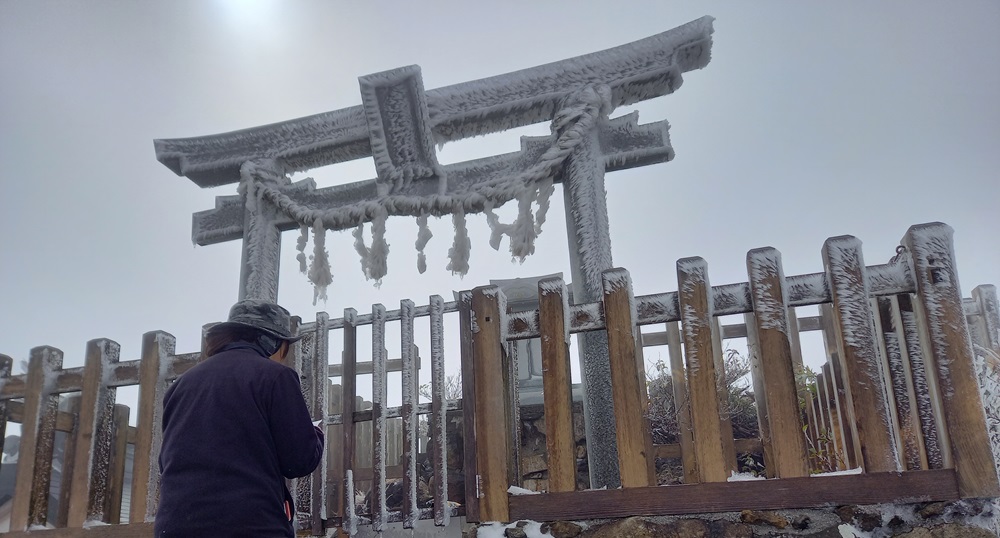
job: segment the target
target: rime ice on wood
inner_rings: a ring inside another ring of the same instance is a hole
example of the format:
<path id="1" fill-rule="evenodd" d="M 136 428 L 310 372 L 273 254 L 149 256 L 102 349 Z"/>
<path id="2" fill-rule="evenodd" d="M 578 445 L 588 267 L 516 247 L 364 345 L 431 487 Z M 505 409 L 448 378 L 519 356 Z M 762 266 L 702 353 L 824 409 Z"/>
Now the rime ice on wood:
<path id="1" fill-rule="evenodd" d="M 850 405 L 846 405 L 848 417 L 857 427 L 866 472 L 898 471 L 900 464 L 894 442 L 895 434 L 889 408 L 881 361 L 878 355 L 874 332 L 874 322 L 869 301 L 870 292 L 861 251 L 861 241 L 848 235 L 829 239 L 824 243 L 823 256 L 833 302 L 833 308 L 839 333 L 838 345 L 846 377 L 844 386 Z"/>
<path id="2" fill-rule="evenodd" d="M 385 419 L 384 412 L 387 399 L 386 374 L 385 325 L 386 312 L 383 305 L 377 304 L 372 306 L 372 360 L 374 369 L 372 379 L 373 467 L 372 523 L 374 531 L 382 531 L 387 523 L 386 486 L 385 480 L 386 472 Z"/>
<path id="3" fill-rule="evenodd" d="M 435 481 L 434 496 L 434 519 L 436 525 L 445 526 L 449 524 L 451 512 L 448 506 L 447 454 L 446 431 L 447 418 L 446 409 L 444 350 L 443 314 L 444 309 L 443 300 L 439 295 L 430 296 L 429 304 L 432 381 L 432 412 L 430 420 L 431 437 L 433 441 L 433 451 L 432 458 Z"/>
<path id="4" fill-rule="evenodd" d="M 912 256 L 913 273 L 926 320 L 931 351 L 938 367 L 938 378 L 941 383 L 945 420 L 959 485 L 960 494 L 964 497 L 995 496 L 1000 492 L 1000 486 L 989 445 L 985 416 L 976 381 L 971 347 L 954 258 L 952 228 L 940 223 L 912 226 L 902 241 Z"/>

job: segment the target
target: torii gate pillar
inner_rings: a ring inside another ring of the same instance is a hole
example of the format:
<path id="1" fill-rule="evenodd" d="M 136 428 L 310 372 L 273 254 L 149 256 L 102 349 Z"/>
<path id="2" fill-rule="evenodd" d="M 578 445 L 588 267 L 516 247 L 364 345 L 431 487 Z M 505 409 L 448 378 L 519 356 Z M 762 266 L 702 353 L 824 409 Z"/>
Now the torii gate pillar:
<path id="1" fill-rule="evenodd" d="M 564 200 L 574 303 L 600 302 L 602 295 L 602 271 L 613 268 L 605 186 L 605 168 L 598 137 L 599 128 L 590 131 L 586 140 L 577 146 L 566 162 L 563 170 Z M 588 463 L 592 488 L 620 488 L 620 478 L 612 393 L 608 342 L 606 332 L 593 331 L 577 334 L 583 391 L 583 405 L 588 446 Z"/>

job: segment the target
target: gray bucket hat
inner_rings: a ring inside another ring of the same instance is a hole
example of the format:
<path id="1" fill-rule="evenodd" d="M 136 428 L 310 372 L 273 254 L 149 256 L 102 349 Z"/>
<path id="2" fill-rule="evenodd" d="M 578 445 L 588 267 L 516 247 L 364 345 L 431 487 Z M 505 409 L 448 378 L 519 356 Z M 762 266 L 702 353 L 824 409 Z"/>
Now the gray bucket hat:
<path id="1" fill-rule="evenodd" d="M 293 342 L 300 340 L 303 336 L 291 336 L 291 317 L 289 312 L 284 308 L 276 304 L 252 299 L 247 299 L 234 304 L 230 310 L 228 321 L 214 326 L 210 329 L 214 331 L 236 326 L 257 329 L 282 340 Z"/>

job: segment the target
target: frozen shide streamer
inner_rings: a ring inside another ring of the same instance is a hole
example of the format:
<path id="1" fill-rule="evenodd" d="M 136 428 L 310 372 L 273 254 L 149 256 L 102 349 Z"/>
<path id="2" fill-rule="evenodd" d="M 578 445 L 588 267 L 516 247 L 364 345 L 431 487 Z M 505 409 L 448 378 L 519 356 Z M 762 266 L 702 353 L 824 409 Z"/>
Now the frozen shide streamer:
<path id="1" fill-rule="evenodd" d="M 426 270 L 425 247 L 433 235 L 427 225 L 428 215 L 441 216 L 451 214 L 455 231 L 447 268 L 454 274 L 464 275 L 468 272 L 471 244 L 467 229 L 466 212 L 484 212 L 491 230 L 490 245 L 498 251 L 503 236 L 508 237 L 511 258 L 523 262 L 526 257 L 534 253 L 534 244 L 544 224 L 554 188 L 554 177 L 572 152 L 602 120 L 606 120 L 613 109 L 611 89 L 603 85 L 589 85 L 567 98 L 552 119 L 553 142 L 531 167 L 516 175 L 479 184 L 463 192 L 425 196 L 409 196 L 389 193 L 376 199 L 334 209 L 317 209 L 300 205 L 278 188 L 291 183 L 288 175 L 277 161 L 249 161 L 241 167 L 239 192 L 246 196 L 246 209 L 252 213 L 259 211 L 259 201 L 265 197 L 287 216 L 299 224 L 300 234 L 297 244 L 299 268 L 314 286 L 314 304 L 319 299 L 326 300 L 326 289 L 332 282 L 332 271 L 325 243 L 326 229 L 353 227 L 354 247 L 358 254 L 364 275 L 378 286 L 388 271 L 387 261 L 389 246 L 385 239 L 386 223 L 390 215 L 408 215 L 416 218 L 418 230 L 415 246 L 418 253 L 416 266 L 421 274 Z M 495 209 L 516 198 L 518 205 L 517 217 L 511 223 L 502 223 Z M 369 247 L 365 239 L 365 222 L 371 222 L 371 242 Z M 313 252 L 308 258 L 305 253 L 312 229 Z"/>

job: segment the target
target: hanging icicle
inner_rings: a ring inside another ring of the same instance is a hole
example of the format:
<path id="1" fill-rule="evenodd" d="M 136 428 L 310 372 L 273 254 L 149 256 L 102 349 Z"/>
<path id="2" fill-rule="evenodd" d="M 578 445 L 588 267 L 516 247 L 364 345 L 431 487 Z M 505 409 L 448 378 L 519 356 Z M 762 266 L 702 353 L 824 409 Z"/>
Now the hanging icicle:
<path id="1" fill-rule="evenodd" d="M 309 268 L 308 277 L 314 286 L 314 295 L 313 304 L 315 305 L 318 299 L 327 300 L 327 288 L 332 282 L 332 274 L 329 262 L 328 254 L 325 248 L 325 231 L 322 220 L 318 218 L 313 222 L 313 237 L 314 249 L 312 257 L 312 262 Z"/>
<path id="2" fill-rule="evenodd" d="M 465 213 L 463 207 L 456 207 L 452 216 L 455 232 L 454 242 L 448 253 L 449 262 L 446 268 L 454 274 L 458 274 L 464 276 L 469 271 L 469 262 L 471 247 L 471 242 L 468 233 Z"/>
<path id="3" fill-rule="evenodd" d="M 372 223 L 372 246 L 369 251 L 368 274 L 368 278 L 375 281 L 376 288 L 381 285 L 381 280 L 387 273 L 387 259 L 389 251 L 389 246 L 385 239 L 386 225 L 388 214 L 383 209 L 375 218 Z"/>
<path id="4" fill-rule="evenodd" d="M 355 239 L 354 246 L 359 255 L 362 270 L 368 280 L 375 280 L 376 287 L 380 286 L 381 280 L 387 273 L 387 258 L 389 247 L 385 239 L 385 227 L 388 214 L 383 212 L 376 216 L 372 223 L 372 244 L 370 248 L 365 245 L 364 238 L 364 223 L 359 224 L 352 234 Z"/>
<path id="5" fill-rule="evenodd" d="M 427 244 L 433 235 L 428 226 L 428 219 L 427 215 L 422 215 L 415 218 L 419 229 L 415 246 L 418 253 L 417 262 L 418 273 L 423 274 L 426 270 L 426 258 L 424 250 Z"/>
<path id="6" fill-rule="evenodd" d="M 551 196 L 554 192 L 554 182 L 552 176 L 540 182 L 539 182 L 537 198 L 537 208 L 535 216 L 535 233 L 536 237 L 541 234 L 543 224 L 546 220 L 547 212 L 550 206 L 550 200 Z"/>
<path id="7" fill-rule="evenodd" d="M 300 225 L 300 235 L 297 240 L 296 249 L 298 252 L 296 258 L 299 264 L 299 269 L 301 273 L 306 274 L 307 272 L 307 258 L 305 251 L 308 242 L 309 234 L 309 227 L 305 225 Z"/>

